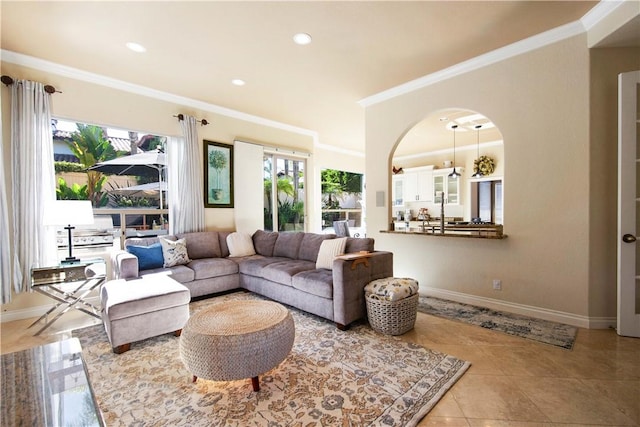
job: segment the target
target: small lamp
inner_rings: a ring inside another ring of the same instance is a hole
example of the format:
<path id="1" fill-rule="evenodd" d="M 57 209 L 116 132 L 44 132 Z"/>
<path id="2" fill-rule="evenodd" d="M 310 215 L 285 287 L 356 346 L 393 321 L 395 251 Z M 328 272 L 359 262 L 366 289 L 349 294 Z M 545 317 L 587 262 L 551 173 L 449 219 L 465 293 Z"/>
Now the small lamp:
<path id="1" fill-rule="evenodd" d="M 462 175 L 456 171 L 455 150 L 455 132 L 458 125 L 452 125 L 451 127 L 453 130 L 453 140 L 454 144 L 453 149 L 453 156 L 454 154 L 453 161 L 453 171 L 448 175 L 450 178 L 457 179 Z"/>
<path id="2" fill-rule="evenodd" d="M 76 225 L 90 225 L 94 223 L 93 211 L 91 202 L 82 200 L 57 200 L 48 207 L 45 213 L 44 225 L 53 226 L 63 226 L 68 232 L 68 257 L 61 261 L 63 263 L 71 263 L 78 262 L 81 260 L 73 256 L 72 249 L 73 245 L 72 238 L 72 231 Z"/>
<path id="3" fill-rule="evenodd" d="M 479 131 L 482 126 L 483 125 L 476 125 L 475 127 L 477 131 L 477 157 L 479 160 Z M 480 168 L 477 168 L 477 169 L 473 175 L 471 176 L 474 178 L 480 178 L 484 175 L 483 174 L 480 170 Z"/>

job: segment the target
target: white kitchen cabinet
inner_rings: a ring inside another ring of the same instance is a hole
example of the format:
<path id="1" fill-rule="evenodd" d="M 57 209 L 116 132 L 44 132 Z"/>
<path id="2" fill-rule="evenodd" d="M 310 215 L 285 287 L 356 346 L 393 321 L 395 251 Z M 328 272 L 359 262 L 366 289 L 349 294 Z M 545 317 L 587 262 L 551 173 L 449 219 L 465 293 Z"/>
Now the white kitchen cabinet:
<path id="1" fill-rule="evenodd" d="M 445 204 L 452 204 L 457 205 L 461 204 L 460 195 L 460 185 L 462 177 L 455 179 L 448 176 L 453 170 L 453 168 L 449 168 L 445 169 L 433 170 L 433 178 L 432 182 L 433 198 L 434 203 L 440 204 L 442 200 L 442 193 L 444 193 Z M 457 167 L 456 171 L 461 174 L 465 171 L 463 168 Z"/>
<path id="2" fill-rule="evenodd" d="M 404 194 L 405 202 L 418 201 L 429 202 L 433 201 L 433 180 L 432 176 L 433 170 L 433 166 L 423 166 L 425 167 L 407 168 L 404 169 Z"/>

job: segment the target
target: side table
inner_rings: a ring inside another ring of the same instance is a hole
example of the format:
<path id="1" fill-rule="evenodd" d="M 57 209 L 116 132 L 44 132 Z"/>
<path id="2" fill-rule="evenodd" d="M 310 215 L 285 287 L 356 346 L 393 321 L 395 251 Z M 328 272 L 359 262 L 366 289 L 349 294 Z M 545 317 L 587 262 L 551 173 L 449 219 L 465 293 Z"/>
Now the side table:
<path id="1" fill-rule="evenodd" d="M 85 300 L 86 296 L 97 287 L 104 283 L 106 276 L 106 264 L 103 258 L 80 260 L 79 262 L 60 264 L 55 266 L 31 268 L 32 289 L 59 302 L 30 325 L 29 329 L 43 320 L 46 324 L 34 334 L 38 335 L 50 326 L 65 313 L 73 308 L 101 320 L 100 308 Z M 86 268 L 95 264 L 95 270 L 100 270 L 99 274 L 87 278 Z M 50 315 L 54 317 L 49 320 Z"/>

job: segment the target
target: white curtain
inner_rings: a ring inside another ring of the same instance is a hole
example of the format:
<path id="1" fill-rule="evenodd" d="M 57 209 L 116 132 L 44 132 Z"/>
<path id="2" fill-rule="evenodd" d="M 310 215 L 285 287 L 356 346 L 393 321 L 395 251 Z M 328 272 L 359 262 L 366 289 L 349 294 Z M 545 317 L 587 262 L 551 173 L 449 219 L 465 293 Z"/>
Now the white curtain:
<path id="1" fill-rule="evenodd" d="M 53 265 L 57 262 L 55 237 L 54 230 L 43 225 L 45 208 L 55 200 L 55 180 L 50 105 L 50 94 L 46 93 L 41 83 L 17 79 L 11 87 L 11 177 L 12 185 L 11 198 L 12 204 L 13 238 L 12 247 L 7 255 L 12 265 L 13 288 L 16 293 L 30 291 L 30 269 L 35 266 Z M 2 285 L 3 302 L 10 300 L 10 284 L 3 280 Z M 3 277 L 5 273 L 3 264 Z"/>
<path id="2" fill-rule="evenodd" d="M 180 122 L 184 138 L 170 138 L 167 149 L 170 226 L 170 234 L 200 231 L 205 229 L 203 190 L 203 171 L 202 148 L 198 136 L 196 118 L 184 114 L 184 118 Z"/>
<path id="3" fill-rule="evenodd" d="M 4 171 L 4 142 L 2 136 L 2 121 L 0 116 L 0 236 L 9 236 L 9 210 L 7 202 L 7 192 L 9 191 L 6 187 L 7 182 Z M 0 254 L 0 283 L 2 283 L 1 290 L 1 299 L 0 303 L 4 304 L 11 301 L 11 247 L 9 238 L 5 237 Z"/>

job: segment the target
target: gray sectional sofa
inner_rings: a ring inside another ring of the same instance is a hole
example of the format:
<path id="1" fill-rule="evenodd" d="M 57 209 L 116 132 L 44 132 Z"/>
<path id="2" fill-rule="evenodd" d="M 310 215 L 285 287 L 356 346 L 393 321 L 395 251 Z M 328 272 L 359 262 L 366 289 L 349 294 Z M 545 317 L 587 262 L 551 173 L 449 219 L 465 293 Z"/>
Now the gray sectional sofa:
<path id="1" fill-rule="evenodd" d="M 326 239 L 334 239 L 336 235 L 296 232 L 266 232 L 258 229 L 251 237 L 256 254 L 242 257 L 230 257 L 227 236 L 232 232 L 220 231 L 210 231 L 180 234 L 165 237 L 171 240 L 185 239 L 190 262 L 184 265 L 139 270 L 138 257 L 126 251 L 115 251 L 112 256 L 115 279 L 134 278 L 151 274 L 167 274 L 190 289 L 192 298 L 235 289 L 245 289 L 333 321 L 341 330 L 356 320 L 366 317 L 364 286 L 373 280 L 393 276 L 393 253 L 384 251 L 375 251 L 373 238 L 347 238 L 345 253 L 369 252 L 366 259 L 333 259 L 332 269 L 316 268 L 316 261 L 322 242 Z M 157 237 L 126 239 L 125 246 L 149 246 L 159 241 Z"/>

